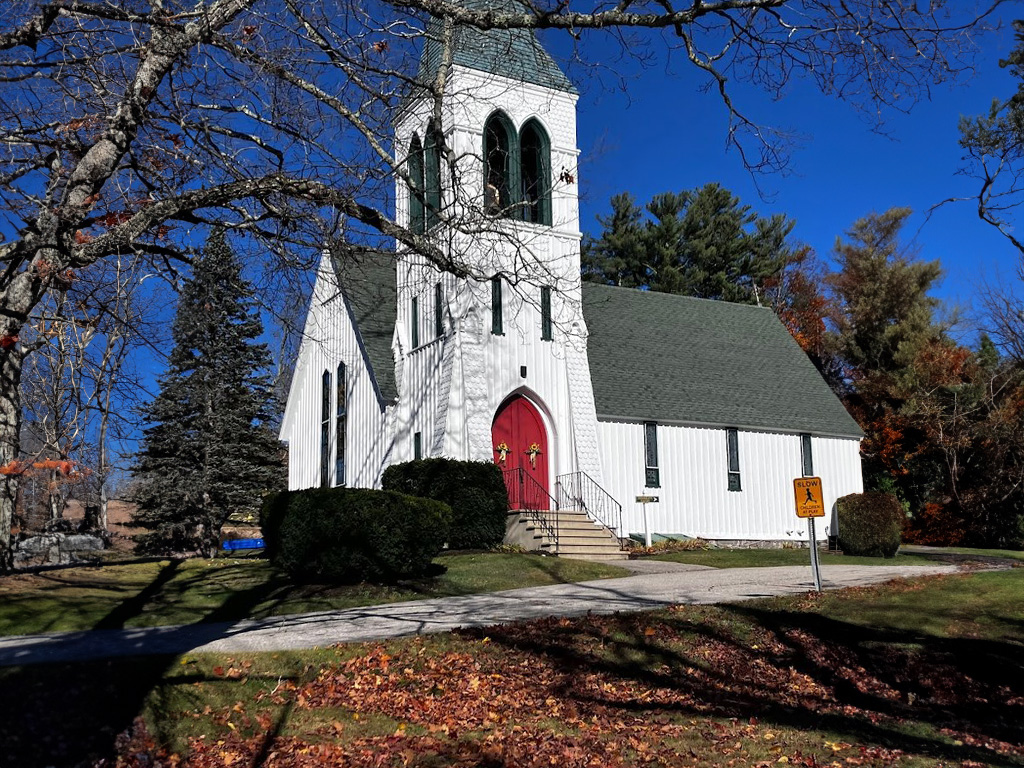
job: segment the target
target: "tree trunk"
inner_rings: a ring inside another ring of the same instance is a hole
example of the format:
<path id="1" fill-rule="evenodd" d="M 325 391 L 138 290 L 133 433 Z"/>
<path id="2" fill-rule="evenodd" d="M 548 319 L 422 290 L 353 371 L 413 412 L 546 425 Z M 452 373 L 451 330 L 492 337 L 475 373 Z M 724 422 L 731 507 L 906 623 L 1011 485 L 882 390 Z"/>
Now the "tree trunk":
<path id="1" fill-rule="evenodd" d="M 52 523 L 62 519 L 65 506 L 64 492 L 60 488 L 60 482 L 61 476 L 59 470 L 50 470 L 49 475 L 48 504 L 50 522 Z"/>
<path id="2" fill-rule="evenodd" d="M 12 528 L 18 489 L 19 477 L 15 463 L 19 457 L 21 414 L 21 401 L 20 380 L 23 355 L 21 349 L 13 348 L 0 358 L 0 467 L 6 467 L 9 473 L 0 475 L 0 572 L 8 572 L 13 569 Z"/>

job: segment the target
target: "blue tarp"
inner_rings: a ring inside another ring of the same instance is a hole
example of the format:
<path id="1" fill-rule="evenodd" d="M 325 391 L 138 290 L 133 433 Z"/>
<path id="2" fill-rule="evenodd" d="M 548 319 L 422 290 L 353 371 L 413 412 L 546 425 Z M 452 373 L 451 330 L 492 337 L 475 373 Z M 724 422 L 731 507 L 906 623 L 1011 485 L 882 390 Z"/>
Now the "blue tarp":
<path id="1" fill-rule="evenodd" d="M 249 538 L 247 539 L 241 539 L 227 540 L 223 541 L 222 546 L 224 550 L 260 549 L 265 547 L 264 538 Z"/>

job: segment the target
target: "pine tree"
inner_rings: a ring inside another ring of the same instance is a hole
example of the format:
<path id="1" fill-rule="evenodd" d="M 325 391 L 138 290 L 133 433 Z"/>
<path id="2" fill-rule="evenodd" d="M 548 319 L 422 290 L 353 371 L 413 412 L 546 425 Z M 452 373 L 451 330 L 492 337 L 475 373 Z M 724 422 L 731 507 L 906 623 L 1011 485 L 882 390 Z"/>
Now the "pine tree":
<path id="1" fill-rule="evenodd" d="M 881 214 L 874 213 L 855 222 L 847 233 L 847 240 L 837 239 L 834 253 L 840 269 L 827 280 L 839 300 L 841 310 L 835 318 L 841 354 L 849 365 L 863 373 L 880 374 L 897 374 L 911 364 L 921 346 L 939 337 L 942 331 L 933 319 L 940 302 L 928 293 L 942 274 L 938 261 L 925 262 L 917 260 L 915 253 L 901 243 L 901 232 L 912 210 L 905 208 L 893 208 Z"/>
<path id="2" fill-rule="evenodd" d="M 766 284 L 776 280 L 794 253 L 787 241 L 795 223 L 782 214 L 762 218 L 722 186 L 713 183 L 694 190 L 656 195 L 646 207 L 646 216 L 627 193 L 612 198 L 612 216 L 598 218 L 604 229 L 599 239 L 588 238 L 584 245 L 584 278 L 604 283 L 741 303 L 759 303 L 763 299 Z"/>
<path id="3" fill-rule="evenodd" d="M 588 236 L 583 240 L 582 255 L 583 278 L 618 286 L 635 287 L 643 284 L 647 275 L 646 246 L 642 221 L 643 213 L 629 193 L 621 193 L 611 198 L 612 213 L 608 217 L 597 217 L 603 228 L 602 236 L 597 239 Z"/>
<path id="4" fill-rule="evenodd" d="M 138 551 L 161 554 L 191 552 L 210 557 L 216 549 L 221 528 L 230 515 L 254 516 L 264 492 L 280 487 L 283 477 L 281 449 L 275 434 L 267 427 L 274 411 L 268 347 L 255 341 L 264 331 L 250 289 L 222 230 L 212 233 L 181 293 L 172 330 L 174 343 L 167 370 L 159 379 L 160 391 L 146 411 L 147 428 L 133 473 L 137 480 L 135 498 L 140 506 L 134 523 L 149 530 L 137 539 Z"/>
<path id="5" fill-rule="evenodd" d="M 896 207 L 881 214 L 874 213 L 855 222 L 844 239 L 837 239 L 834 253 L 840 269 L 826 279 L 835 297 L 833 347 L 843 362 L 847 389 L 844 401 L 866 433 L 861 449 L 866 487 L 895 491 L 913 512 L 919 510 L 941 481 L 942 468 L 935 465 L 933 448 L 919 422 L 912 418 L 911 400 L 917 397 L 920 356 L 949 346 L 942 328 L 934 320 L 939 301 L 928 294 L 942 273 L 938 262 L 922 262 L 901 240 L 901 231 L 912 211 Z"/>

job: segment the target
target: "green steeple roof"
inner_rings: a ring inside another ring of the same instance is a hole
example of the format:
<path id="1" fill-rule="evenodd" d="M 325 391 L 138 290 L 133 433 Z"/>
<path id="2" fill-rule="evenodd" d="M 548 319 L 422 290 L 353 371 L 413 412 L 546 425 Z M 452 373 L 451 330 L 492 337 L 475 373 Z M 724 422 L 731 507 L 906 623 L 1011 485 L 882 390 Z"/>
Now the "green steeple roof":
<path id="1" fill-rule="evenodd" d="M 576 89 L 538 40 L 532 29 L 501 29 L 481 30 L 467 25 L 456 28 L 452 63 L 472 69 L 571 93 L 577 93 Z M 441 22 L 435 18 L 428 24 L 420 66 L 419 76 L 421 80 L 433 78 L 441 59 Z M 462 4 L 469 8 L 516 13 L 526 10 L 515 0 L 464 0 Z"/>

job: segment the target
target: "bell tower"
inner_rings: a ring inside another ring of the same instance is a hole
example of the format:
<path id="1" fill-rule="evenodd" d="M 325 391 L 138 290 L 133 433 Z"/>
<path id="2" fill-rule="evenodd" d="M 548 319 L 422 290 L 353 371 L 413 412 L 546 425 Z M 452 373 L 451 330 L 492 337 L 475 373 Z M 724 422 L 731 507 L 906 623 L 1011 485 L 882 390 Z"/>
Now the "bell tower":
<path id="1" fill-rule="evenodd" d="M 410 178 L 396 181 L 396 218 L 434 241 L 470 278 L 457 278 L 400 249 L 398 256 L 399 313 L 395 336 L 397 377 L 415 403 L 400 411 L 398 428 L 421 434 L 422 456 L 440 455 L 501 462 L 502 452 L 494 453 L 492 429 L 496 416 L 514 397 L 526 398 L 550 432 L 545 456 L 531 455 L 531 466 L 546 461 L 549 478 L 581 468 L 599 477 L 593 398 L 586 358 L 586 331 L 581 308 L 576 126 L 577 91 L 530 29 L 484 31 L 459 26 L 445 42 L 439 22 L 428 27 L 420 68 L 421 82 L 436 82 L 445 44 L 450 42 L 451 66 L 444 72 L 445 92 L 438 114 L 425 88 L 407 101 L 396 123 L 396 160 Z M 438 349 L 423 355 L 425 324 L 439 340 Z M 474 0 L 486 8 L 504 7 L 518 0 Z"/>

